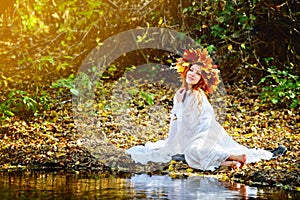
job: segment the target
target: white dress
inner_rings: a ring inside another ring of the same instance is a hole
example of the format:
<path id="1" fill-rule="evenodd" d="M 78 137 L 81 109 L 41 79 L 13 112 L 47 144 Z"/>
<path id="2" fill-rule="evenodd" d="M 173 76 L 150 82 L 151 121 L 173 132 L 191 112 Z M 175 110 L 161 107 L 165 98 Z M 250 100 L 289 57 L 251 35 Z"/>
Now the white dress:
<path id="1" fill-rule="evenodd" d="M 213 170 L 216 168 L 231 155 L 247 154 L 247 163 L 256 162 L 265 159 L 272 159 L 272 153 L 262 149 L 250 149 L 237 143 L 229 136 L 221 125 L 216 121 L 214 111 L 206 96 L 203 92 L 195 91 L 192 92 L 187 92 L 184 102 L 177 102 L 175 97 L 174 100 L 174 105 L 172 111 L 170 128 L 167 140 L 160 140 L 154 143 L 148 142 L 143 146 L 141 145 L 133 147 L 125 151 L 127 152 L 135 162 L 139 162 L 145 164 L 150 161 L 164 163 L 170 161 L 172 155 L 180 154 L 184 154 L 187 162 L 190 167 L 203 170 Z M 198 99 L 201 99 L 202 102 L 199 107 Z"/>

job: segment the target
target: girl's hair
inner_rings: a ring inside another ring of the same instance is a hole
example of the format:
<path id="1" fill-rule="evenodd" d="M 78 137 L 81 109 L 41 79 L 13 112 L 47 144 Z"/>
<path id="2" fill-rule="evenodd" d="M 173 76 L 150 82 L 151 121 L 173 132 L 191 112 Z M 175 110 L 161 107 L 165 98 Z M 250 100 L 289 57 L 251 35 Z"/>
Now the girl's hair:
<path id="1" fill-rule="evenodd" d="M 201 77 L 199 82 L 191 87 L 193 88 L 191 89 L 198 90 L 202 89 L 207 96 L 208 94 L 208 87 L 206 81 L 201 73 L 200 77 Z M 201 66 L 205 66 L 204 65 L 203 63 L 196 62 L 198 63 L 192 63 L 187 67 L 186 67 L 181 75 L 182 83 L 182 87 L 187 88 L 187 84 L 186 79 L 187 73 L 190 69 L 191 66 L 196 64 L 197 65 L 201 67 Z"/>

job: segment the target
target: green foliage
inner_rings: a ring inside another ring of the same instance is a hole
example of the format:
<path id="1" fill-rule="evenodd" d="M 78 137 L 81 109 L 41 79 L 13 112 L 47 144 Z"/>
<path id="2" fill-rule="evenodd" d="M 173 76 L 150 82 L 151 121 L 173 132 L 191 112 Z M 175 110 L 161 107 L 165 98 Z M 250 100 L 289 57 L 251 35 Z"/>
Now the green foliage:
<path id="1" fill-rule="evenodd" d="M 102 77 L 101 78 L 105 79 L 109 79 L 113 77 L 114 77 L 114 76 L 117 71 L 117 66 L 115 65 L 110 65 L 109 67 L 108 65 L 106 72 L 102 75 L 103 74 L 98 75 Z"/>
<path id="2" fill-rule="evenodd" d="M 58 89 L 57 94 L 59 95 L 64 92 L 65 92 L 66 89 L 69 90 L 72 95 L 84 97 L 85 95 L 82 94 L 90 94 L 95 92 L 90 90 L 94 89 L 96 89 L 92 87 L 92 83 L 89 76 L 86 74 L 82 72 L 75 77 L 74 74 L 70 74 L 67 78 L 62 78 L 52 83 L 52 88 Z M 94 85 L 99 85 L 101 86 L 100 82 L 99 81 Z M 91 71 L 95 70 L 96 69 L 92 69 Z"/>
<path id="3" fill-rule="evenodd" d="M 254 9 L 257 3 L 258 2 L 252 2 L 252 9 L 246 6 L 244 1 L 228 1 L 218 0 L 216 1 L 193 1 L 192 5 L 183 9 L 183 13 L 187 19 L 188 27 L 186 27 L 190 30 L 200 30 L 201 34 L 194 36 L 199 38 L 200 43 L 204 44 L 208 44 L 206 39 L 213 39 L 216 44 L 220 42 L 224 43 L 224 39 L 227 43 L 244 35 L 248 31 L 252 28 L 256 18 L 254 14 L 255 10 Z"/>
<path id="4" fill-rule="evenodd" d="M 66 89 L 70 90 L 71 93 L 75 95 L 78 95 L 78 90 L 76 90 L 75 86 L 75 82 L 76 80 L 74 74 L 70 74 L 67 78 L 62 78 L 58 80 L 53 83 L 52 84 L 52 88 L 58 88 L 58 95 L 60 94 Z"/>
<path id="5" fill-rule="evenodd" d="M 147 104 L 151 106 L 154 104 L 154 100 L 155 94 L 150 93 L 140 92 L 140 96 L 144 99 Z"/>
<path id="6" fill-rule="evenodd" d="M 140 89 L 141 90 L 135 88 L 131 89 L 130 88 L 129 92 L 133 97 L 131 103 L 135 103 L 139 106 L 144 106 L 146 102 L 150 107 L 151 106 L 154 104 L 154 100 L 156 96 L 156 94 L 151 93 L 144 91 Z"/>
<path id="7" fill-rule="evenodd" d="M 40 56 L 39 59 L 34 59 L 33 57 L 27 56 L 29 57 L 25 57 L 17 62 L 19 66 L 28 65 L 37 73 L 40 72 L 51 65 L 52 66 L 53 66 L 57 63 L 56 62 L 52 56 Z"/>
<path id="8" fill-rule="evenodd" d="M 6 100 L 0 103 L 0 120 L 6 120 L 16 115 L 23 114 L 22 112 L 30 113 L 36 115 L 38 115 L 41 111 L 46 110 L 49 108 L 50 104 L 49 96 L 48 96 L 47 92 L 41 92 L 41 94 L 38 94 L 38 90 L 35 95 L 31 95 L 27 92 L 22 90 L 12 90 L 8 95 Z"/>
<path id="9" fill-rule="evenodd" d="M 299 76 L 292 74 L 290 71 L 286 70 L 280 70 L 275 66 L 271 66 L 266 70 L 270 73 L 269 74 L 261 79 L 260 84 L 264 83 L 266 86 L 263 87 L 263 90 L 260 96 L 261 99 L 263 103 L 268 102 L 268 103 L 277 104 L 281 104 L 287 105 L 291 108 L 296 108 L 299 104 L 300 106 L 300 81 Z"/>
<path id="10" fill-rule="evenodd" d="M 299 7 L 299 2 L 284 3 L 256 0 L 234 1 L 217 0 L 213 1 L 199 1 L 193 0 L 182 9 L 183 31 L 188 33 L 204 47 L 213 44 L 217 49 L 215 57 L 222 70 L 222 76 L 231 81 L 234 79 L 242 82 L 251 79 L 254 84 L 258 83 L 261 77 L 256 75 L 257 70 L 263 70 L 267 67 L 260 62 L 264 57 L 274 57 L 273 63 L 282 70 L 291 63 L 296 66 L 299 66 L 299 34 L 297 30 L 299 30 L 299 24 L 293 22 L 299 17 L 299 13 L 295 7 Z M 295 67 L 296 74 L 299 73 L 300 67 Z M 256 65 L 259 61 L 261 65 Z M 277 30 L 275 33 L 271 30 Z M 248 67 L 255 65 L 253 68 Z"/>
<path id="11" fill-rule="evenodd" d="M 33 32 L 38 33 L 49 32 L 53 28 L 57 28 L 59 32 L 66 32 L 68 36 L 68 40 L 74 39 L 74 28 L 78 27 L 82 27 L 82 25 L 86 24 L 86 21 L 92 20 L 96 20 L 96 16 L 102 16 L 104 12 L 103 9 L 105 4 L 100 1 L 92 0 L 88 0 L 84 2 L 78 0 L 70 1 L 65 1 L 61 0 L 55 1 L 41 0 L 32 2 L 30 1 L 17 0 L 16 5 L 18 8 L 17 12 L 20 14 L 20 20 L 22 25 L 20 28 L 25 32 Z M 54 25 L 54 27 L 49 26 L 49 24 Z M 86 30 L 90 28 L 91 27 L 86 27 Z"/>

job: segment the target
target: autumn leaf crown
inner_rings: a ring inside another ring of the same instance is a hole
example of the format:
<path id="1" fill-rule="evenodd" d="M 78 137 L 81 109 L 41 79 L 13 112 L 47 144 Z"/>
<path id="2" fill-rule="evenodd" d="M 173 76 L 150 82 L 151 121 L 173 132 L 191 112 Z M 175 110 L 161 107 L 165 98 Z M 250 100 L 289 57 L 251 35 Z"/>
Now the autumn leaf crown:
<path id="1" fill-rule="evenodd" d="M 208 88 L 208 92 L 211 93 L 215 90 L 216 90 L 218 86 L 221 81 L 219 75 L 219 73 L 218 66 L 214 64 L 212 59 L 208 53 L 207 49 L 202 50 L 198 48 L 199 49 L 189 49 L 185 50 L 183 56 L 180 58 L 176 58 L 175 69 L 176 69 L 178 73 L 182 74 L 184 71 L 186 67 L 190 67 L 192 64 L 201 63 L 201 70 L 203 77 L 205 80 L 207 84 Z"/>

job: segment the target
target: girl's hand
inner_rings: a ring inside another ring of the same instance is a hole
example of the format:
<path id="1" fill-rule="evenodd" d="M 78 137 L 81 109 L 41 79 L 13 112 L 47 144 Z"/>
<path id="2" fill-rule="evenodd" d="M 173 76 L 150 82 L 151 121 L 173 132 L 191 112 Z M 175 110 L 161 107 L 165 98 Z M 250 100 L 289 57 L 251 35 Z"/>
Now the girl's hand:
<path id="1" fill-rule="evenodd" d="M 175 97 L 176 97 L 177 102 L 181 102 L 184 101 L 185 96 L 186 92 L 186 89 L 184 88 L 179 89 L 176 93 Z"/>

